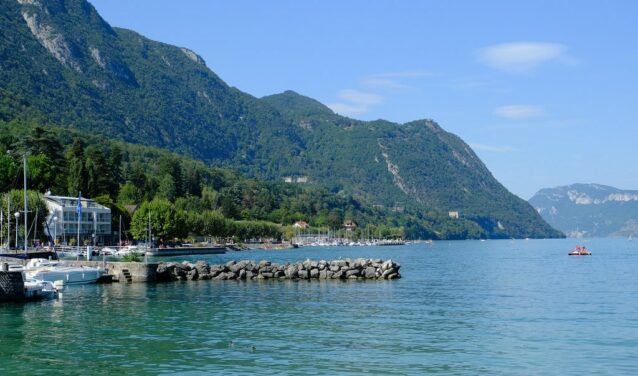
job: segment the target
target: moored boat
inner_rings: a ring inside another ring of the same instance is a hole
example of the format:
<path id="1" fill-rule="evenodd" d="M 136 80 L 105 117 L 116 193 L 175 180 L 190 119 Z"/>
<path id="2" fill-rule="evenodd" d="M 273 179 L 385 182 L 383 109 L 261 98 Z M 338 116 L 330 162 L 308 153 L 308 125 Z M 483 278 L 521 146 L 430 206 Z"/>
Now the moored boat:
<path id="1" fill-rule="evenodd" d="M 52 282 L 60 280 L 67 285 L 73 285 L 94 283 L 105 274 L 105 270 L 98 267 L 74 267 L 61 265 L 59 262 L 42 259 L 32 259 L 27 265 L 24 270 L 26 279 L 32 279 Z"/>
<path id="2" fill-rule="evenodd" d="M 26 299 L 30 300 L 43 299 L 47 300 L 54 299 L 58 298 L 60 288 L 53 283 L 54 282 L 40 280 L 30 279 L 24 279 L 24 295 Z"/>

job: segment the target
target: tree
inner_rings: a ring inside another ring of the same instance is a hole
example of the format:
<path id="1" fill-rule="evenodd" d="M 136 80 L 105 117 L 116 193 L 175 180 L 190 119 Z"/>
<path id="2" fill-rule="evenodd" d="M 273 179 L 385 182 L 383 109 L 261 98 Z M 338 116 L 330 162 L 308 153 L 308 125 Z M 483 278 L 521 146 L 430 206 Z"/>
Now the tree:
<path id="1" fill-rule="evenodd" d="M 173 157 L 163 156 L 158 160 L 159 175 L 163 181 L 167 180 L 166 176 L 172 178 L 173 183 L 175 191 L 175 197 L 180 197 L 184 196 L 184 185 L 182 169 L 179 160 Z"/>
<path id="2" fill-rule="evenodd" d="M 14 159 L 10 156 L 6 154 L 0 154 L 0 188 L 2 191 L 6 191 L 15 185 L 18 179 L 19 169 L 20 168 Z"/>
<path id="3" fill-rule="evenodd" d="M 211 210 L 203 212 L 201 216 L 202 226 L 202 231 L 201 235 L 217 237 L 225 236 L 225 222 L 226 220 L 222 213 L 218 211 L 209 211 Z"/>
<path id="4" fill-rule="evenodd" d="M 164 175 L 160 182 L 157 193 L 158 197 L 164 198 L 169 201 L 174 201 L 177 196 L 177 185 L 175 181 L 171 175 Z"/>
<path id="5" fill-rule="evenodd" d="M 129 212 L 121 205 L 113 201 L 110 196 L 106 195 L 101 195 L 93 198 L 94 201 L 99 204 L 107 207 L 111 209 L 111 224 L 113 231 L 119 230 L 120 224 L 120 217 L 122 221 L 121 225 L 123 234 L 122 235 L 123 240 L 129 237 L 126 235 L 127 229 L 130 228 L 131 220 L 131 216 Z"/>
<path id="6" fill-rule="evenodd" d="M 28 214 L 27 222 L 29 239 L 33 239 L 34 235 L 33 231 L 37 229 L 36 239 L 46 240 L 46 218 L 49 212 L 47 206 L 42 197 L 37 191 L 27 191 L 28 201 Z M 3 213 L 6 223 L 8 215 L 11 222 L 11 228 L 10 235 L 13 237 L 15 233 L 15 227 L 16 223 L 14 215 L 15 212 L 20 212 L 20 216 L 18 221 L 19 231 L 18 238 L 24 240 L 24 194 L 23 190 L 12 190 L 1 197 L 0 202 L 0 207 Z M 11 212 L 8 214 L 7 205 L 7 194 L 10 200 Z M 15 244 L 13 240 L 10 244 Z"/>
<path id="7" fill-rule="evenodd" d="M 184 175 L 184 194 L 187 195 L 197 196 L 201 196 L 202 192 L 201 181 L 201 176 L 199 171 L 194 164 L 190 164 L 185 168 Z"/>
<path id="8" fill-rule="evenodd" d="M 111 191 L 108 171 L 109 167 L 106 162 L 103 151 L 97 146 L 90 146 L 85 149 L 86 190 L 87 197 L 95 197 L 102 194 L 107 194 Z"/>
<path id="9" fill-rule="evenodd" d="M 164 241 L 175 238 L 180 238 L 185 237 L 188 233 L 186 226 L 186 219 L 184 213 L 176 210 L 168 200 L 158 198 L 152 201 L 143 203 L 134 214 L 131 225 L 131 233 L 135 239 L 141 240 L 145 238 L 148 230 L 149 216 L 150 214 L 150 223 L 153 236 Z"/>
<path id="10" fill-rule="evenodd" d="M 62 153 L 63 147 L 57 139 L 56 135 L 51 131 L 38 125 L 32 128 L 28 135 L 25 138 L 25 148 L 29 155 L 28 166 L 29 164 L 29 176 L 33 187 L 40 191 L 48 189 L 58 190 L 59 189 L 64 190 L 65 187 L 60 185 L 62 181 L 59 177 L 64 173 L 65 160 Z"/>
<path id="11" fill-rule="evenodd" d="M 84 162 L 82 158 L 74 157 L 69 161 L 69 171 L 67 179 L 67 188 L 68 194 L 73 196 L 77 196 L 80 191 L 86 191 L 86 171 L 84 166 Z"/>

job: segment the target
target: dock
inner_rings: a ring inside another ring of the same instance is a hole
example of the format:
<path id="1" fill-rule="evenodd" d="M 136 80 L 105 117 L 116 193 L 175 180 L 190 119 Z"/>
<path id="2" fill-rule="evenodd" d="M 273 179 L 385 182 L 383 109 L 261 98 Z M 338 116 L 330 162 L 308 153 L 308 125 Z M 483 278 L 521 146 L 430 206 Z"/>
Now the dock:
<path id="1" fill-rule="evenodd" d="M 10 250 L 4 249 L 0 251 L 0 258 L 19 259 L 43 258 L 46 259 L 53 258 L 57 258 L 55 252 L 45 249 L 29 249 L 26 256 L 23 249 L 15 250 Z"/>
<path id="2" fill-rule="evenodd" d="M 146 252 L 147 255 L 156 257 L 171 256 L 194 255 L 201 255 L 222 254 L 226 253 L 226 246 L 211 246 L 209 247 L 182 247 L 160 248 L 154 248 Z"/>

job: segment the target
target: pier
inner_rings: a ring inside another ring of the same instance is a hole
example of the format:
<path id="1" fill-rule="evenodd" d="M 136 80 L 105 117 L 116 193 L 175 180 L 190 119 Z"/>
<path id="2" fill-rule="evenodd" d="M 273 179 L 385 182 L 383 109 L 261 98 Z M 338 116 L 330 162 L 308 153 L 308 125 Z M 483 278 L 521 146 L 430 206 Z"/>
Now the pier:
<path id="1" fill-rule="evenodd" d="M 113 281 L 122 282 L 160 282 L 186 280 L 265 280 L 269 279 L 278 280 L 307 280 L 318 279 L 331 280 L 384 279 L 389 280 L 401 278 L 400 270 L 401 265 L 392 260 L 372 259 L 348 259 L 328 260 L 307 260 L 300 262 L 277 263 L 264 260 L 258 261 L 252 260 L 230 261 L 224 264 L 209 264 L 203 260 L 195 263 L 185 262 L 166 262 L 152 263 L 130 262 L 72 261 L 68 265 L 77 266 L 105 266 L 108 275 L 112 275 Z"/>
<path id="2" fill-rule="evenodd" d="M 227 251 L 225 246 L 211 246 L 209 247 L 182 247 L 160 248 L 153 248 L 146 252 L 150 256 L 160 257 L 165 256 L 197 255 L 223 254 Z"/>

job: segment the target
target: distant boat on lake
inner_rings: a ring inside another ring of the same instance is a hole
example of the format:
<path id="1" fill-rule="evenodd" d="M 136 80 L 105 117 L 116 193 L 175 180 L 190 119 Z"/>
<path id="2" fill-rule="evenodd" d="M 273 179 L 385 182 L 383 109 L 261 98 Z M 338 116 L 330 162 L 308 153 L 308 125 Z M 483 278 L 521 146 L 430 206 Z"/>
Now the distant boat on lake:
<path id="1" fill-rule="evenodd" d="M 592 255 L 592 254 L 587 248 L 583 246 L 578 245 L 575 247 L 576 248 L 567 254 L 570 256 L 585 256 Z"/>

